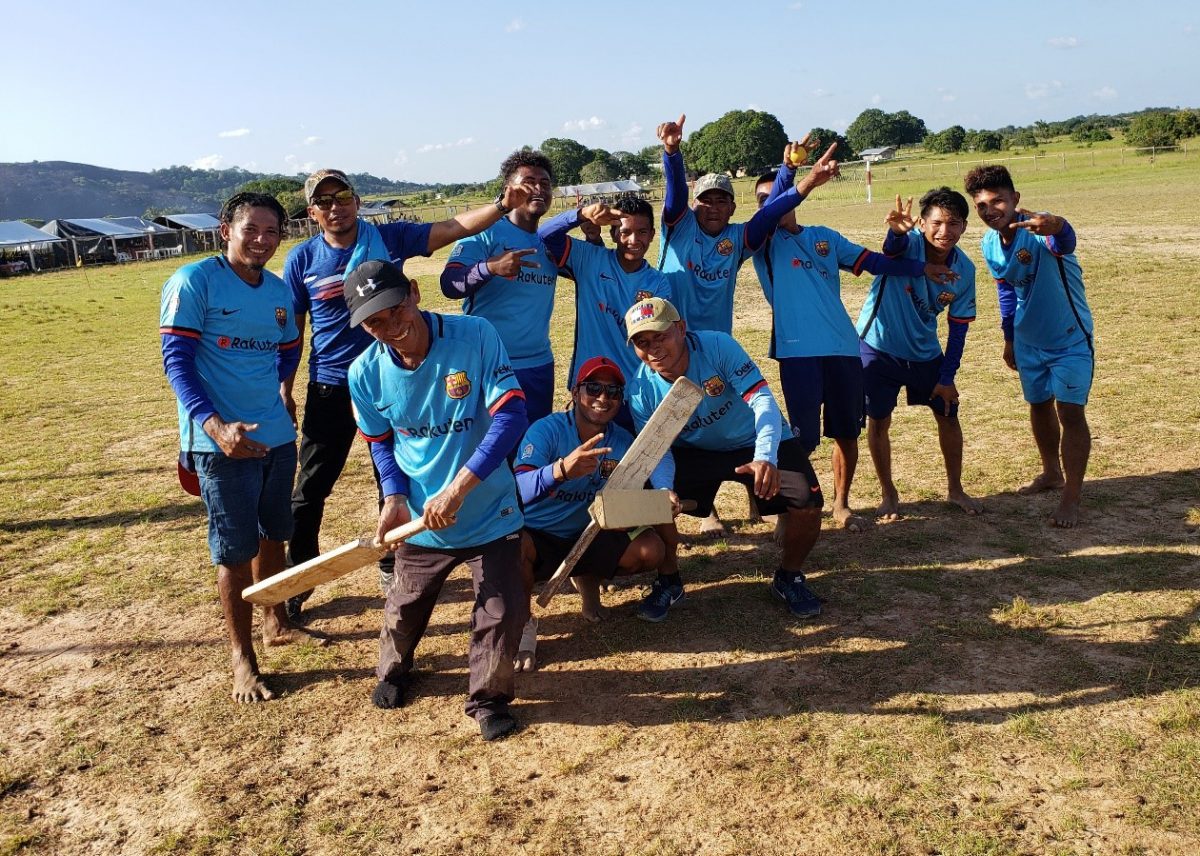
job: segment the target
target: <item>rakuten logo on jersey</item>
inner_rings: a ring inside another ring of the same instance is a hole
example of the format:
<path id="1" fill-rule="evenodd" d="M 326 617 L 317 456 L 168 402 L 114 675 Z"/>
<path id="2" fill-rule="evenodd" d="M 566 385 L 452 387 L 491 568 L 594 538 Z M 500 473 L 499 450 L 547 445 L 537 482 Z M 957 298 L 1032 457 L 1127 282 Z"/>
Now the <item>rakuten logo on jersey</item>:
<path id="1" fill-rule="evenodd" d="M 216 339 L 218 347 L 224 349 L 246 350 L 251 351 L 271 351 L 277 348 L 278 342 L 237 337 L 220 336 Z"/>
<path id="2" fill-rule="evenodd" d="M 462 433 L 470 431 L 475 420 L 472 416 L 464 419 L 457 419 L 451 418 L 442 423 L 435 425 L 402 427 L 396 429 L 399 433 L 407 437 L 421 439 L 433 439 L 447 436 L 451 434 Z"/>

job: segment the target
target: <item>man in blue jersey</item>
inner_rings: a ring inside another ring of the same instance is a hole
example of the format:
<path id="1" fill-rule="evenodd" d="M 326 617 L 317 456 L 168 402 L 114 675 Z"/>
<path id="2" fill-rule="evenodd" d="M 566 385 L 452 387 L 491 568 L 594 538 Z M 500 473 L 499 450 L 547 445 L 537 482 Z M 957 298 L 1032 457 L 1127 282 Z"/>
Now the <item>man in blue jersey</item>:
<path id="1" fill-rule="evenodd" d="M 286 284 L 264 268 L 278 247 L 287 215 L 273 196 L 242 192 L 227 200 L 220 214 L 220 233 L 227 246 L 226 253 L 180 267 L 162 289 L 160 328 L 164 368 L 178 402 L 182 457 L 196 470 L 208 516 L 208 542 L 232 653 L 233 699 L 240 703 L 268 700 L 275 696 L 259 672 L 252 641 L 252 605 L 241 598 L 243 588 L 284 569 L 284 543 L 292 534 L 292 520 L 286 504 L 296 466 L 295 430 L 279 392 L 281 379 L 293 373 L 299 357 L 299 337 Z M 290 626 L 282 605 L 263 609 L 263 643 L 267 646 L 284 644 L 311 635 Z"/>
<path id="2" fill-rule="evenodd" d="M 983 505 L 964 491 L 961 482 L 963 437 L 958 417 L 959 394 L 954 380 L 961 361 L 968 326 L 975 316 L 975 269 L 957 244 L 965 230 L 970 207 L 962 195 L 944 186 L 927 192 L 920 200 L 920 218 L 914 223 L 911 216 L 911 200 L 905 208 L 897 197 L 895 209 L 888 214 L 889 229 L 882 248 L 887 256 L 924 265 L 943 265 L 951 270 L 949 281 L 939 282 L 924 272 L 915 276 L 885 274 L 875 277 L 857 322 L 863 368 L 870 454 L 881 486 L 882 500 L 877 513 L 881 522 L 899 519 L 899 494 L 892 478 L 890 426 L 901 386 L 907 390 L 907 404 L 929 406 L 934 416 L 947 476 L 948 499 L 971 515 L 982 513 Z M 937 317 L 946 310 L 949 329 L 945 354 L 938 339 Z"/>
<path id="3" fill-rule="evenodd" d="M 372 341 L 370 335 L 349 325 L 349 314 L 343 296 L 343 278 L 359 264 L 370 259 L 402 261 L 413 256 L 426 256 L 460 238 L 477 233 L 495 223 L 508 210 L 525 202 L 525 188 L 508 188 L 496 202 L 433 224 L 400 222 L 377 226 L 358 217 L 360 202 L 348 176 L 340 170 L 322 169 L 309 176 L 304 186 L 309 216 L 318 224 L 322 233 L 296 246 L 288 255 L 283 275 L 292 292 L 298 328 L 303 338 L 307 318 L 311 316 L 312 340 L 299 455 L 299 475 L 291 498 L 295 530 L 288 549 L 289 564 L 298 564 L 319 555 L 319 534 L 325 503 L 345 465 L 355 430 L 345 376 L 349 365 Z M 283 381 L 283 396 L 295 420 L 294 373 Z M 380 562 L 381 586 L 386 593 L 394 563 L 390 552 Z M 289 617 L 300 618 L 301 605 L 310 593 L 306 592 L 288 600 Z"/>
<path id="4" fill-rule="evenodd" d="M 832 158 L 837 144 L 832 145 L 795 188 L 790 188 L 756 211 L 747 223 L 730 223 L 736 205 L 731 181 L 724 174 L 707 174 L 695 181 L 693 208 L 687 205 L 688 190 L 681 146 L 686 116 L 682 114 L 677 122 L 666 122 L 658 126 L 657 135 L 664 145 L 663 166 L 666 183 L 659 252 L 659 268 L 671 282 L 673 302 L 691 331 L 716 330 L 731 334 L 736 277 L 743 263 L 760 248 L 783 214 L 796 208 L 810 192 L 840 174 L 837 161 Z M 714 511 L 702 525 L 700 534 L 710 537 L 724 535 L 724 528 Z"/>
<path id="5" fill-rule="evenodd" d="M 770 356 L 779 362 L 780 379 L 790 424 L 810 456 L 820 442 L 823 409 L 825 435 L 833 440 L 832 468 L 834 481 L 833 517 L 838 526 L 860 532 L 867 523 L 852 512 L 848 498 L 858 459 L 858 439 L 863 423 L 863 372 L 857 333 L 841 299 L 840 271 L 933 278 L 937 281 L 949 281 L 950 269 L 917 259 L 890 259 L 850 242 L 839 233 L 824 226 L 800 226 L 794 210 L 789 210 L 779 219 L 779 226 L 753 256 L 755 269 L 773 316 Z M 802 163 L 810 151 L 806 141 L 787 143 L 781 168 L 758 177 L 755 192 L 760 209 L 793 185 L 796 172 L 793 159 Z"/>
<path id="6" fill-rule="evenodd" d="M 593 358 L 602 356 L 612 359 L 626 376 L 633 377 L 641 363 L 627 340 L 624 317 L 627 309 L 637 301 L 654 296 L 671 300 L 671 287 L 665 276 L 644 260 L 655 234 L 653 208 L 645 200 L 627 194 L 616 200 L 614 208 L 600 202 L 565 212 L 544 223 L 538 232 L 560 273 L 575 281 L 575 336 L 569 377 L 575 377 L 579 368 Z M 584 223 L 609 227 L 614 249 L 567 236 L 568 231 Z M 633 430 L 628 408 L 618 403 L 621 408 L 617 418 L 622 427 Z"/>
<path id="7" fill-rule="evenodd" d="M 441 290 L 446 297 L 463 299 L 463 313 L 486 318 L 494 325 L 509 354 L 518 379 L 526 395 L 529 418 L 533 421 L 551 413 L 554 389 L 554 361 L 548 337 L 558 271 L 537 233 L 539 219 L 549 210 L 553 179 L 551 163 L 541 152 L 521 150 L 510 155 L 500 167 L 504 187 L 523 187 L 527 200 L 483 233 L 462 240 L 456 245 L 441 276 Z"/>
<path id="8" fill-rule="evenodd" d="M 750 488 L 761 514 L 784 514 L 782 561 L 771 586 L 797 618 L 818 616 L 821 601 L 807 586 L 801 566 L 819 537 L 822 497 L 819 483 L 799 439 L 783 437 L 781 413 L 756 364 L 730 335 L 716 331 L 689 331 L 671 302 L 652 298 L 635 304 L 625 315 L 630 339 L 643 364 L 629 386 L 629 399 L 635 422 L 641 430 L 676 379 L 685 376 L 703 388 L 705 396 L 675 440 L 665 464 L 650 477 L 653 488 L 673 489 L 679 501 L 695 500 L 695 516 L 709 515 L 718 488 L 723 481 L 736 481 Z M 670 608 L 685 596 L 677 558 L 679 535 L 674 524 L 657 527 L 667 549 L 657 580 L 637 611 L 639 617 L 652 622 L 664 621 Z"/>
<path id="9" fill-rule="evenodd" d="M 521 572 L 521 514 L 512 473 L 506 459 L 527 426 L 523 395 L 496 330 L 484 319 L 420 311 L 420 288 L 390 262 L 367 261 L 346 278 L 345 293 L 352 326 L 361 326 L 377 340 L 350 365 L 348 381 L 359 431 L 369 443 L 385 494 L 376 537 L 421 515 L 427 529 L 396 547 L 396 578 L 387 595 L 373 703 L 386 709 L 403 706 L 416 650 L 447 576 L 463 562 L 471 568 L 476 598 L 471 621 L 467 714 L 475 719 L 485 740 L 494 740 L 517 728 L 508 706 L 514 697 L 514 659 L 530 607 Z"/>
<path id="10" fill-rule="evenodd" d="M 1086 298 L 1081 268 L 1075 256 L 1076 236 L 1070 224 L 1060 216 L 1019 208 L 1020 197 L 1004 165 L 977 167 L 966 175 L 965 185 L 980 217 L 989 228 L 982 241 L 984 259 L 997 284 L 1005 343 L 1003 361 L 1019 374 L 1025 399 L 1029 404 L 1032 431 L 1042 463 L 1042 472 L 1019 492 L 1026 494 L 1062 489 L 1061 502 L 1050 518 L 1053 525 L 1069 529 L 1078 523 L 1082 488 L 1091 446 L 1091 437 L 1085 410 L 1094 372 L 1093 320 Z"/>
<path id="11" fill-rule="evenodd" d="M 581 364 L 572 393 L 572 406 L 564 412 L 557 412 L 532 424 L 519 447 L 515 474 L 525 513 L 524 561 L 527 585 L 550 578 L 590 522 L 589 507 L 633 441 L 632 435 L 614 421 L 624 399 L 625 376 L 614 360 L 598 355 Z M 657 569 L 665 556 L 662 540 L 651 528 L 637 533 L 620 530 L 602 530 L 574 568 L 571 579 L 581 596 L 583 617 L 593 623 L 607 616 L 600 603 L 599 580 Z M 528 665 L 532 667 L 533 646 L 522 642 L 521 653 L 529 652 Z"/>
<path id="12" fill-rule="evenodd" d="M 681 148 L 685 118 L 682 114 L 677 122 L 665 122 L 656 131 L 663 144 L 663 166 L 666 183 L 663 208 L 659 268 L 671 282 L 673 299 L 690 331 L 715 330 L 732 333 L 733 300 L 738 270 L 761 246 L 782 216 L 800 204 L 808 193 L 840 174 L 837 161 L 832 158 L 836 143 L 829 148 L 800 182 L 757 210 L 746 223 L 730 223 L 736 207 L 731 181 L 723 174 L 706 174 L 695 181 L 693 206 L 689 209 L 686 175 Z"/>

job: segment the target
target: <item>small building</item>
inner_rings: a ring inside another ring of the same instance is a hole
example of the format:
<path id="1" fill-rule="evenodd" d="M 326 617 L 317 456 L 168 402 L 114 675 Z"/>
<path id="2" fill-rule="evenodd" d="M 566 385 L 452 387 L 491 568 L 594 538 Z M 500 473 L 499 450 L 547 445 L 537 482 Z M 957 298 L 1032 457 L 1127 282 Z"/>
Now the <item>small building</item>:
<path id="1" fill-rule="evenodd" d="M 155 223 L 180 231 L 182 252 L 186 254 L 200 252 L 219 252 L 222 245 L 219 233 L 220 222 L 215 214 L 201 213 L 199 214 L 169 214 L 154 218 Z"/>
<path id="2" fill-rule="evenodd" d="M 611 201 L 618 196 L 627 193 L 636 195 L 644 198 L 648 192 L 636 182 L 630 179 L 584 184 L 561 186 L 555 189 L 554 196 L 561 201 L 572 200 Z"/>
<path id="3" fill-rule="evenodd" d="M 890 160 L 897 155 L 897 146 L 884 146 L 864 150 L 860 152 L 860 156 L 864 161 L 875 162 Z"/>
<path id="4" fill-rule="evenodd" d="M 49 236 L 41 230 L 21 221 L 0 221 L 0 276 L 9 276 L 59 266 L 53 248 L 65 243 L 64 239 Z"/>
<path id="5" fill-rule="evenodd" d="M 46 223 L 39 230 L 45 234 L 62 239 L 70 246 L 70 257 L 61 259 L 71 264 L 124 262 L 134 260 L 138 251 L 145 249 L 147 242 L 146 233 L 99 218 L 86 218 L 72 219 L 60 218 Z"/>

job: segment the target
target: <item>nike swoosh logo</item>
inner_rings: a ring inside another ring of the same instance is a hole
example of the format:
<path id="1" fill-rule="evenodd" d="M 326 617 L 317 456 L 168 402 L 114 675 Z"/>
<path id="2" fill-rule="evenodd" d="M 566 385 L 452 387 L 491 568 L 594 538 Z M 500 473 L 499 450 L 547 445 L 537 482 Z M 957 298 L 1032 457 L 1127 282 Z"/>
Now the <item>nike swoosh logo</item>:
<path id="1" fill-rule="evenodd" d="M 240 311 L 239 309 L 231 310 L 226 309 L 222 309 L 222 314 L 228 316 L 236 313 Z"/>

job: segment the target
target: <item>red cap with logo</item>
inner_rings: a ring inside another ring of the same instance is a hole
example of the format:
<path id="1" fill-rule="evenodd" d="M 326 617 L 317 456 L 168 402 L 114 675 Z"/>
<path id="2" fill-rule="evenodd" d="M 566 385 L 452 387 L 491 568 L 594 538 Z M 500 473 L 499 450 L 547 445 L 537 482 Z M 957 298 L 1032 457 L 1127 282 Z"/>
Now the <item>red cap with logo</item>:
<path id="1" fill-rule="evenodd" d="M 615 374 L 620 384 L 625 385 L 625 377 L 617 364 L 607 357 L 597 356 L 588 360 L 580 367 L 575 383 L 576 387 L 601 370 L 607 369 Z"/>

